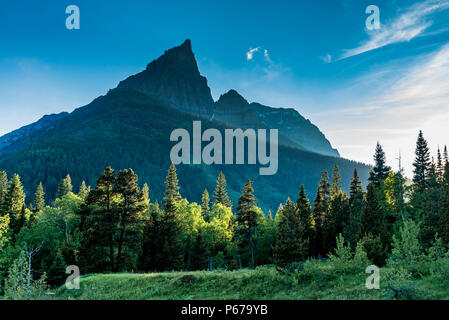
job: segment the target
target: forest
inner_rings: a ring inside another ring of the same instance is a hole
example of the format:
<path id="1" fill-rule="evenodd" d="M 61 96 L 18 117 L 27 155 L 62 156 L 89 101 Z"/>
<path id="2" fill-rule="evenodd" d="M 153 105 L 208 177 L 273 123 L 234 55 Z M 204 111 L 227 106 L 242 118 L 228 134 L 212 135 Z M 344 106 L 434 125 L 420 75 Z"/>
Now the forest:
<path id="1" fill-rule="evenodd" d="M 4 171 L 0 172 L 0 295 L 5 299 L 44 299 L 47 290 L 60 288 L 67 279 L 66 266 L 77 265 L 82 275 L 93 274 L 205 271 L 210 272 L 252 270 L 262 266 L 274 266 L 277 273 L 287 270 L 299 270 L 322 263 L 331 263 L 335 270 L 361 269 L 362 273 L 369 264 L 388 268 L 387 277 L 397 282 L 396 294 L 407 294 L 411 289 L 404 285 L 426 276 L 432 276 L 437 283 L 449 276 L 449 161 L 447 147 L 433 159 L 424 135 L 420 131 L 416 144 L 413 179 L 408 181 L 402 170 L 395 172 L 386 165 L 386 156 L 380 144 L 376 145 L 373 168 L 365 191 L 358 173 L 355 168 L 349 194 L 344 192 L 338 164 L 330 174 L 323 170 L 313 201 L 309 200 L 304 185 L 299 185 L 297 199 L 287 198 L 275 212 L 264 212 L 258 206 L 254 191 L 258 187 L 249 179 L 243 187 L 237 203 L 232 203 L 228 194 L 226 176 L 221 172 L 217 178 L 215 190 L 204 190 L 200 204 L 184 199 L 178 183 L 177 168 L 171 163 L 166 176 L 164 197 L 161 202 L 151 199 L 149 184 L 141 182 L 132 168 L 116 172 L 112 167 L 107 167 L 92 188 L 84 182 L 75 190 L 69 174 L 59 183 L 55 201 L 46 204 L 45 186 L 40 182 L 32 199 L 26 198 L 19 174 L 9 177 Z"/>

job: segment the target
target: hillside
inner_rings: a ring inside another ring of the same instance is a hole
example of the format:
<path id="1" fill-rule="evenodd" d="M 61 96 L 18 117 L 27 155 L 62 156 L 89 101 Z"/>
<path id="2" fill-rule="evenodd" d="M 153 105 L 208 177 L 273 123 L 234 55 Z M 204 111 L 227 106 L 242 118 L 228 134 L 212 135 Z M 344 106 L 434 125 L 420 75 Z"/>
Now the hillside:
<path id="1" fill-rule="evenodd" d="M 206 79 L 200 75 L 189 41 L 182 45 L 169 50 L 160 58 L 149 64 L 146 70 L 121 82 L 119 86 L 86 106 L 77 109 L 70 114 L 62 114 L 29 126 L 32 130 L 20 129 L 14 133 L 14 139 L 0 139 L 7 142 L 0 151 L 0 169 L 21 175 L 27 195 L 32 194 L 40 181 L 44 183 L 47 200 L 53 200 L 59 181 L 69 172 L 76 190 L 83 179 L 94 187 L 98 175 L 109 165 L 116 169 L 133 168 L 138 175 L 141 184 L 147 182 L 150 186 L 150 194 L 153 200 L 161 199 L 166 171 L 170 163 L 170 150 L 173 145 L 169 140 L 170 134 L 175 128 L 184 128 L 191 132 L 193 120 L 202 120 L 203 129 L 216 128 L 222 131 L 226 128 L 245 126 L 243 122 L 219 121 L 213 117 L 214 105 Z M 183 196 L 198 202 L 205 187 L 210 191 L 214 189 L 216 177 L 221 170 L 225 173 L 229 184 L 229 193 L 235 203 L 247 178 L 255 181 L 256 196 L 260 199 L 259 205 L 266 211 L 271 208 L 274 212 L 287 195 L 295 199 L 300 184 L 305 184 L 310 198 L 314 197 L 321 171 L 325 169 L 330 172 L 335 163 L 340 166 L 343 186 L 347 190 L 354 169 L 358 168 L 362 181 L 366 181 L 370 167 L 360 163 L 311 151 L 310 144 L 317 145 L 316 132 L 320 133 L 323 141 L 327 141 L 315 126 L 315 134 L 310 134 L 307 128 L 300 124 L 290 131 L 280 125 L 274 116 L 268 116 L 266 109 L 249 104 L 241 97 L 246 103 L 256 122 L 247 124 L 259 124 L 263 128 L 280 128 L 279 171 L 275 176 L 259 176 L 259 166 L 239 165 L 215 166 L 197 165 L 182 165 L 178 167 Z M 292 117 L 308 125 L 312 125 L 297 114 Z M 335 154 L 328 142 L 323 142 Z"/>

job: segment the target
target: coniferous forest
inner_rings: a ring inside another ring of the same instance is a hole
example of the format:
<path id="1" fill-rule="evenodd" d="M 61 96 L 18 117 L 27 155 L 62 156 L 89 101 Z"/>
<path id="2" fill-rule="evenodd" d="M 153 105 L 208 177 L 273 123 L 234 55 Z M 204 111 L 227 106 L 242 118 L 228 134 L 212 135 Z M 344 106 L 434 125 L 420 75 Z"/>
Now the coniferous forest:
<path id="1" fill-rule="evenodd" d="M 370 298 L 365 287 L 366 268 L 371 265 L 381 268 L 381 298 L 394 299 L 428 298 L 432 287 L 439 288 L 449 275 L 449 161 L 447 148 L 437 150 L 436 159 L 432 157 L 425 137 L 420 131 L 416 144 L 413 179 L 407 179 L 402 170 L 394 171 L 386 165 L 386 157 L 381 145 L 376 145 L 373 168 L 365 191 L 358 173 L 355 169 L 348 193 L 344 192 L 338 165 L 331 172 L 323 171 L 316 190 L 306 190 L 303 185 L 298 185 L 297 197 L 285 199 L 276 210 L 263 212 L 255 195 L 258 186 L 249 179 L 243 186 L 237 203 L 232 202 L 228 194 L 226 176 L 220 172 L 214 190 L 205 190 L 198 203 L 183 197 L 183 191 L 178 184 L 177 169 L 172 163 L 167 170 L 163 199 L 152 199 L 147 181 L 140 181 L 134 170 L 107 167 L 92 187 L 83 182 L 78 187 L 72 184 L 70 173 L 58 184 L 54 201 L 47 202 L 46 185 L 38 184 L 33 197 L 25 197 L 20 175 L 9 176 L 0 171 L 0 295 L 7 299 L 46 299 L 50 291 L 57 291 L 61 298 L 68 297 L 63 286 L 67 279 L 66 266 L 77 266 L 82 276 L 92 274 L 137 274 L 142 273 L 181 274 L 182 285 L 197 281 L 201 275 L 252 272 L 261 282 L 270 280 L 270 289 L 279 292 L 257 291 L 241 298 L 291 298 L 293 288 L 309 281 L 316 293 L 328 284 L 345 287 L 338 279 L 351 275 L 357 276 L 357 294 L 346 298 Z M 431 298 L 448 298 L 447 293 L 432 293 Z M 428 291 L 424 291 L 416 284 L 425 280 Z M 199 275 L 185 272 L 202 271 Z M 96 295 L 83 298 L 102 298 Z M 314 193 L 312 200 L 306 195 Z"/>

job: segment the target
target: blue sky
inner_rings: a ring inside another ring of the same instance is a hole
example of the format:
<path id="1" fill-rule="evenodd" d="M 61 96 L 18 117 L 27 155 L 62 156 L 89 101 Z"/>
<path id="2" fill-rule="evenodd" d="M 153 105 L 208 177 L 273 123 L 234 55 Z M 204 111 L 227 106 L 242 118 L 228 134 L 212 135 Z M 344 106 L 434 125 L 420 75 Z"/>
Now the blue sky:
<path id="1" fill-rule="evenodd" d="M 267 0 L 219 0 L 121 1 L 87 0 L 56 1 L 7 0 L 0 4 L 0 135 L 36 120 L 45 114 L 72 110 L 87 103 L 117 85 L 120 80 L 145 68 L 146 64 L 163 53 L 165 49 L 175 46 L 190 38 L 202 73 L 207 77 L 215 99 L 232 87 L 248 99 L 276 107 L 293 107 L 319 127 L 344 157 L 371 163 L 376 140 L 383 144 L 391 165 L 396 168 L 396 158 L 400 148 L 409 175 L 417 132 L 422 129 L 434 148 L 449 142 L 449 0 L 388 0 L 321 0 L 317 1 Z M 72 4 L 77 5 L 81 13 L 81 30 L 67 30 L 65 8 Z M 365 21 L 369 15 L 364 11 L 368 5 L 377 5 L 380 10 L 380 30 L 366 30 Z"/>

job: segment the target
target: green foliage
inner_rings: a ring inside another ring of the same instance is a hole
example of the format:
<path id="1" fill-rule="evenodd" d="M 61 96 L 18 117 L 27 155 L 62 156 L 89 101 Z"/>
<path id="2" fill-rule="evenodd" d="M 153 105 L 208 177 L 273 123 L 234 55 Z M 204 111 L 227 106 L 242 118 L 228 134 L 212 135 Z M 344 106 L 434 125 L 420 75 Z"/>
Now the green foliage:
<path id="1" fill-rule="evenodd" d="M 42 182 L 40 182 L 36 190 L 34 201 L 34 210 L 37 212 L 41 211 L 44 208 L 45 204 L 45 194 Z"/>
<path id="2" fill-rule="evenodd" d="M 386 157 L 384 152 L 379 142 L 378 142 L 376 146 L 374 158 L 375 165 L 370 173 L 369 181 L 372 184 L 376 187 L 379 187 L 384 182 L 388 175 L 391 168 L 387 166 L 386 165 Z"/>
<path id="3" fill-rule="evenodd" d="M 308 242 L 303 240 L 303 229 L 295 206 L 291 200 L 288 198 L 286 203 L 279 215 L 279 220 L 277 224 L 276 235 L 276 240 L 274 248 L 274 263 L 279 266 L 284 267 L 296 261 L 303 261 L 306 259 L 308 251 Z"/>
<path id="4" fill-rule="evenodd" d="M 220 203 L 221 204 L 225 206 L 232 207 L 232 203 L 229 198 L 227 190 L 227 184 L 225 176 L 221 171 L 217 178 L 216 187 L 214 193 L 214 204 Z"/>
<path id="5" fill-rule="evenodd" d="M 30 266 L 25 251 L 22 251 L 17 259 L 14 261 L 9 269 L 9 273 L 7 278 L 5 281 L 5 298 L 9 300 L 23 300 L 42 299 L 44 296 L 46 288 L 46 277 L 44 273 L 38 280 L 34 280 Z"/>

